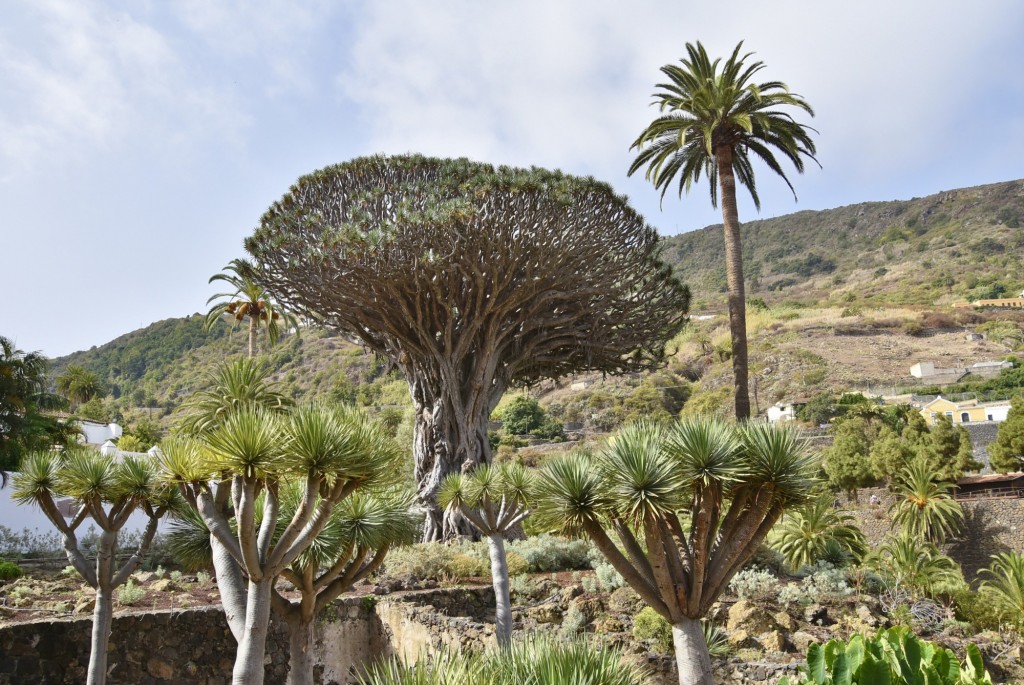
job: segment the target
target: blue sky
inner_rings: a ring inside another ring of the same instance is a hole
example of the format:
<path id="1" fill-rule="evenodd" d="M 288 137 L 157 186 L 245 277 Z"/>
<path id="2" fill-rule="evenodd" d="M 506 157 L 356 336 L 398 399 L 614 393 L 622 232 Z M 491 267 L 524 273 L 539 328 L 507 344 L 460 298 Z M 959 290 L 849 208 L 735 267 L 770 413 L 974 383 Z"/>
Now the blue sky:
<path id="1" fill-rule="evenodd" d="M 901 199 L 1024 176 L 1024 4 L 1011 0 L 830 3 L 817 1 L 712 3 L 519 0 L 515 2 L 388 0 L 369 2 L 203 0 L 100 2 L 92 0 L 6 0 L 0 30 L 0 290 L 5 295 L 0 330 L 21 348 L 55 356 L 97 345 L 156 320 L 205 310 L 209 277 L 242 252 L 241 242 L 266 208 L 304 172 L 364 154 L 418 152 L 501 163 L 554 167 L 603 179 L 622 193 L 665 235 L 718 222 L 704 186 L 680 200 L 671 194 L 660 208 L 657 193 L 640 178 L 628 179 L 629 144 L 656 112 L 649 106 L 661 66 L 682 57 L 686 41 L 701 40 L 713 54 L 726 54 L 740 40 L 768 65 L 762 76 L 785 81 L 815 107 L 821 165 L 794 179 L 800 203 L 763 168 L 759 177 L 763 217 L 874 200 Z M 740 206 L 741 220 L 758 216 L 748 202 Z"/>

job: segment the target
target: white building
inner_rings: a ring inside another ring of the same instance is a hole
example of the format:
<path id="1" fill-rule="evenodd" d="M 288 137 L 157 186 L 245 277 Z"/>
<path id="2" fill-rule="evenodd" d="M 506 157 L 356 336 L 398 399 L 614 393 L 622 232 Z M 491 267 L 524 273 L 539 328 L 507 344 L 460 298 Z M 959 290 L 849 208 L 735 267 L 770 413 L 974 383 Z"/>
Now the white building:
<path id="1" fill-rule="evenodd" d="M 779 402 L 767 409 L 767 417 L 770 422 L 791 421 L 796 419 L 795 412 L 795 407 L 793 403 L 786 404 Z"/>

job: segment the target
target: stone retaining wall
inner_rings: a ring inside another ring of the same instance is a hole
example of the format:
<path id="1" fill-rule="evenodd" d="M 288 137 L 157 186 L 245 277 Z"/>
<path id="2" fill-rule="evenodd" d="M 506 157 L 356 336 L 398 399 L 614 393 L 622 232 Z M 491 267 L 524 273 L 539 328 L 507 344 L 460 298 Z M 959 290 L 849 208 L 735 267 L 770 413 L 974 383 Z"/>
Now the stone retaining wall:
<path id="1" fill-rule="evenodd" d="M 1009 551 L 1024 552 L 1024 499 L 979 499 L 959 501 L 965 514 L 963 531 L 958 539 L 946 545 L 943 550 L 961 565 L 966 579 L 970 581 L 977 579 L 979 570 L 991 564 L 991 555 Z M 876 548 L 891 531 L 888 510 L 895 497 L 884 488 L 865 488 L 858 491 L 857 501 L 847 497 L 843 504 L 857 520 L 868 541 L 871 548 Z M 873 505 L 869 504 L 872 493 L 881 500 L 881 504 Z"/>
<path id="2" fill-rule="evenodd" d="M 412 661 L 443 647 L 458 649 L 493 644 L 493 591 L 488 587 L 398 593 L 382 597 L 346 598 L 335 603 L 319 618 L 315 681 L 321 685 L 343 685 L 354 683 L 358 673 L 373 661 L 397 654 Z M 182 610 L 154 611 L 120 615 L 114 618 L 110 648 L 109 685 L 228 685 L 236 646 L 219 606 Z M 68 685 L 85 682 L 92 619 L 69 618 L 16 624 L 0 629 L 0 685 Z M 722 685 L 774 685 L 783 673 L 793 673 L 795 663 L 747 662 L 734 658 L 716 663 L 716 681 Z M 286 627 L 273 621 L 268 638 L 264 677 L 269 685 L 286 682 L 288 650 Z M 674 658 L 647 655 L 652 685 L 674 685 L 678 682 Z"/>

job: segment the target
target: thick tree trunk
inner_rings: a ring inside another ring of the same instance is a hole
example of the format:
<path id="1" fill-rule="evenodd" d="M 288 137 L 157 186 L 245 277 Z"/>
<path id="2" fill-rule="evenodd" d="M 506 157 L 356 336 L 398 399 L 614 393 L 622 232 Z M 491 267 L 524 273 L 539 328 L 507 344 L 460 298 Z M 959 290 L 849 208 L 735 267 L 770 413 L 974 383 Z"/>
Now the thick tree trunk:
<path id="1" fill-rule="evenodd" d="M 87 678 L 87 685 L 102 685 L 106 684 L 108 656 L 108 644 L 112 622 L 112 591 L 107 582 L 102 581 L 96 592 L 92 634 L 90 659 Z"/>
<path id="2" fill-rule="evenodd" d="M 437 492 L 445 477 L 454 473 L 465 473 L 482 463 L 489 463 L 491 457 L 487 431 L 490 412 L 490 402 L 482 402 L 483 406 L 475 416 L 457 410 L 452 401 L 443 397 L 427 402 L 417 401 L 414 384 L 413 393 L 415 410 L 414 441 L 415 476 L 418 483 L 417 501 L 426 511 L 422 541 L 439 541 L 451 539 L 460 535 L 475 535 L 475 529 L 453 510 L 446 515 L 437 504 Z"/>
<path id="3" fill-rule="evenodd" d="M 238 643 L 232 681 L 233 685 L 261 685 L 264 681 L 264 661 L 268 628 L 271 609 L 271 591 L 273 582 L 272 578 L 266 578 L 258 582 L 249 582 L 244 633 Z"/>
<path id="4" fill-rule="evenodd" d="M 699 619 L 685 618 L 672 627 L 675 654 L 680 685 L 714 685 L 712 666 L 709 652 Z"/>
<path id="5" fill-rule="evenodd" d="M 314 685 L 314 661 L 313 656 L 315 640 L 315 619 L 306 621 L 296 612 L 295 616 L 287 618 L 290 650 L 287 685 Z"/>
<path id="6" fill-rule="evenodd" d="M 738 421 L 750 418 L 750 404 L 748 386 L 748 362 L 745 311 L 745 292 L 743 272 L 740 226 L 736 201 L 735 179 L 732 167 L 732 149 L 726 145 L 715 150 L 722 205 L 729 314 L 735 391 L 735 414 Z"/>
<path id="7" fill-rule="evenodd" d="M 500 648 L 504 649 L 511 645 L 511 640 L 513 623 L 511 608 L 509 574 L 503 536 L 499 534 L 490 534 L 488 538 L 493 587 L 496 599 L 495 630 L 497 642 Z"/>

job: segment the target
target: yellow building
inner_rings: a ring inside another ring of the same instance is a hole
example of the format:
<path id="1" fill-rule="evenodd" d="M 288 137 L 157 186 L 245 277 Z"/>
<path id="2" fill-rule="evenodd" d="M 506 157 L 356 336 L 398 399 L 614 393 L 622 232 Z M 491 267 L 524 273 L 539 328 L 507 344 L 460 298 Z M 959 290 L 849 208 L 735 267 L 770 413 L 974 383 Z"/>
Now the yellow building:
<path id="1" fill-rule="evenodd" d="M 1009 408 L 1009 404 L 1005 402 L 999 403 L 988 403 L 982 404 L 973 399 L 960 402 L 954 402 L 938 396 L 921 408 L 920 412 L 922 416 L 929 425 L 935 425 L 938 416 L 945 415 L 955 424 L 981 422 L 998 422 L 1005 421 Z"/>

